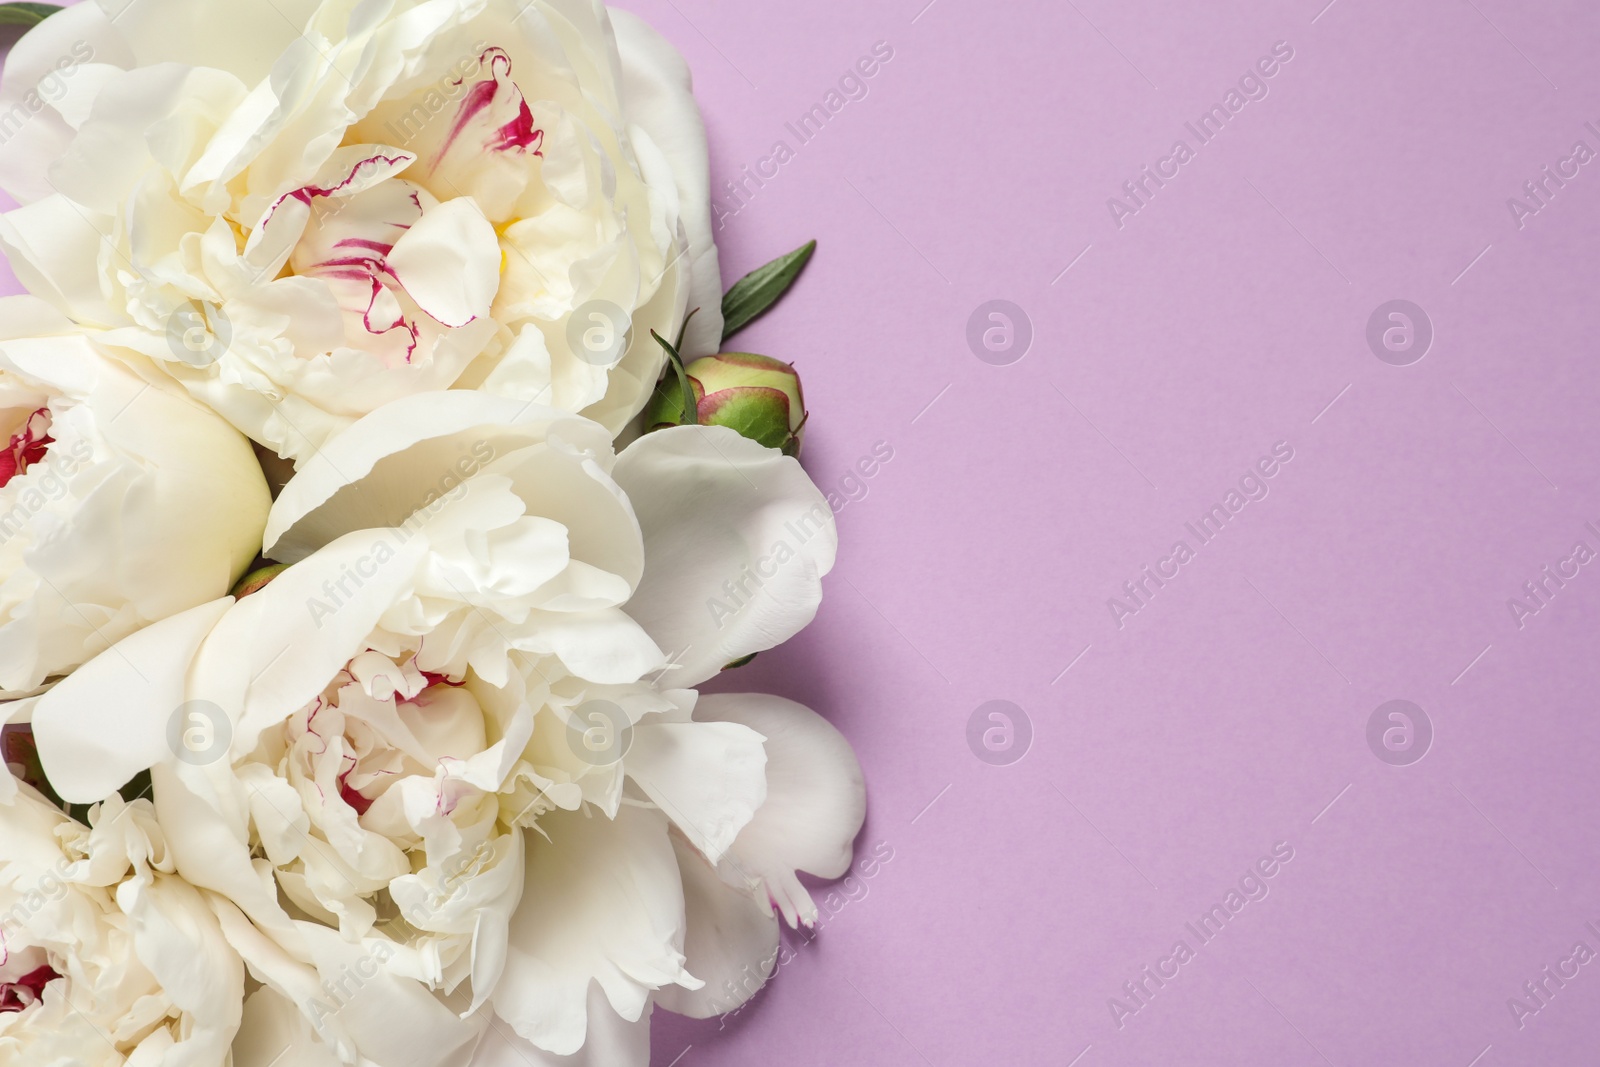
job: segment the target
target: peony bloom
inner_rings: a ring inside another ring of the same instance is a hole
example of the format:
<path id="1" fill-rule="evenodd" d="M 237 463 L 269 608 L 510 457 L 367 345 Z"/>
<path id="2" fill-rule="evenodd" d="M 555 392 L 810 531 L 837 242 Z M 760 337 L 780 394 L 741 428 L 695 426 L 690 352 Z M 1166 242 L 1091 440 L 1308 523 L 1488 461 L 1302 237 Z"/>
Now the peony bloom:
<path id="1" fill-rule="evenodd" d="M 90 827 L 77 824 L 25 785 L 0 811 L 0 1062 L 11 1064 L 104 1064 L 110 1067 L 225 1067 L 241 1017 L 245 967 L 224 939 L 206 896 L 179 878 L 149 799 L 126 804 L 115 794 L 90 812 Z"/>
<path id="2" fill-rule="evenodd" d="M 256 554 L 270 503 L 266 484 L 248 442 L 216 415 L 174 390 L 145 384 L 109 355 L 105 337 L 79 331 L 41 301 L 21 296 L 0 301 L 0 698 L 27 693 L 145 625 L 224 595 Z"/>
<path id="3" fill-rule="evenodd" d="M 654 1006 L 700 1015 L 730 1010 L 763 982 L 776 958 L 778 912 L 794 923 L 816 915 L 795 871 L 842 875 L 865 810 L 860 772 L 846 742 L 820 717 L 793 702 L 762 696 L 699 697 L 691 688 L 731 661 L 783 641 L 811 619 L 836 546 L 830 511 L 796 462 L 718 427 L 687 427 L 646 436 L 615 457 L 607 429 L 585 419 L 491 395 L 448 391 L 380 408 L 327 445 L 283 490 L 268 525 L 267 555 L 292 564 L 248 598 L 205 606 L 136 635 L 40 697 L 32 715 L 46 772 L 66 799 L 102 795 L 152 763 L 156 805 L 182 875 L 238 906 L 224 930 L 265 986 L 246 1011 L 246 1031 L 315 1064 L 404 1055 L 417 1064 L 544 1062 L 581 1054 L 594 1064 L 645 1064 Z M 201 753 L 171 747 L 174 708 L 214 716 L 211 746 Z"/>
<path id="4" fill-rule="evenodd" d="M 242 0 L 202 6 L 175 0 L 88 0 L 44 21 L 15 46 L 0 86 L 0 116 L 39 99 L 51 102 L 0 150 L 0 184 L 24 205 L 0 218 L 0 244 L 24 284 L 78 322 L 113 330 L 146 377 L 171 377 L 258 442 L 299 463 L 365 413 L 403 396 L 459 384 L 590 416 L 616 434 L 644 407 L 663 362 L 649 329 L 674 337 L 695 306 L 685 351 L 713 352 L 720 335 L 720 282 L 710 230 L 706 140 L 681 57 L 637 18 L 596 5 L 519 0 L 403 0 L 380 9 L 333 1 Z"/>

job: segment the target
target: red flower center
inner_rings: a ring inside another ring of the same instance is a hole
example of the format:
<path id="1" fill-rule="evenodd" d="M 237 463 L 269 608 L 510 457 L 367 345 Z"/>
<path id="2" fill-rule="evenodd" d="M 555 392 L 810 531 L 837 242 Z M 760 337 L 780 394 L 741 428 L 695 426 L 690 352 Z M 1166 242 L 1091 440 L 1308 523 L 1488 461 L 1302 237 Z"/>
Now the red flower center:
<path id="1" fill-rule="evenodd" d="M 50 982 L 62 976 L 48 965 L 43 965 L 14 981 L 0 983 L 0 1013 L 18 1013 L 33 1005 L 41 998 L 44 987 Z"/>
<path id="2" fill-rule="evenodd" d="M 52 418 L 48 408 L 40 408 L 32 413 L 21 431 L 11 437 L 9 443 L 0 453 L 0 488 L 4 488 L 14 476 L 25 474 L 29 467 L 41 460 L 54 440 L 49 434 Z"/>

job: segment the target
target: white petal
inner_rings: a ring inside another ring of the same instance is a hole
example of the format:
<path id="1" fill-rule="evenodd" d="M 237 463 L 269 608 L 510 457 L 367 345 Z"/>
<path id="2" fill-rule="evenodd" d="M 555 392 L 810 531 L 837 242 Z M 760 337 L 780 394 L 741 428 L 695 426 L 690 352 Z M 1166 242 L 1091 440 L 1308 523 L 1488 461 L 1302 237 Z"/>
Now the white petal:
<path id="1" fill-rule="evenodd" d="M 323 995 L 309 1007 L 316 1023 L 318 1009 L 325 1013 L 321 1020 L 348 1033 L 366 1060 L 376 1064 L 416 1064 L 443 1067 L 466 1063 L 477 1044 L 488 1012 L 461 1018 L 418 981 L 395 976 L 382 966 L 392 948 L 382 940 L 360 944 L 347 943 L 336 930 L 302 923 L 320 974 L 324 977 Z"/>
<path id="2" fill-rule="evenodd" d="M 613 475 L 628 495 L 645 536 L 646 575 L 626 608 L 680 667 L 663 675 L 662 685 L 693 687 L 735 660 L 782 643 L 811 621 L 821 601 L 821 577 L 832 569 L 837 549 L 837 530 L 827 502 L 795 460 L 722 427 L 685 426 L 649 433 L 632 444 L 619 456 Z"/>
<path id="3" fill-rule="evenodd" d="M 185 1034 L 164 1064 L 215 1063 L 223 1060 L 240 1024 L 245 977 L 243 963 L 227 943 L 211 912 L 198 891 L 179 878 L 161 877 L 147 887 L 136 881 L 125 882 L 117 889 L 116 900 L 128 917 L 136 954 L 175 1006 L 196 1022 L 192 1031 Z"/>
<path id="4" fill-rule="evenodd" d="M 185 678 L 197 647 L 233 602 L 225 599 L 205 604 L 156 623 L 123 640 L 72 673 L 42 697 L 34 709 L 34 733 L 47 776 L 61 798 L 73 803 L 100 802 L 139 772 L 173 756 L 167 740 L 170 719 L 186 701 Z"/>
<path id="5" fill-rule="evenodd" d="M 232 0 L 224 5 L 211 0 L 166 0 L 162 3 L 146 3 L 139 0 L 98 0 L 133 50 L 138 65 L 150 65 L 167 62 L 231 70 L 250 83 L 265 78 L 287 46 L 299 39 L 317 0 Z"/>
<path id="6" fill-rule="evenodd" d="M 714 862 L 720 859 L 765 800 L 763 736 L 737 723 L 687 722 L 683 723 L 644 721 L 636 725 L 625 763 L 627 774 L 667 814 L 691 842 Z"/>
<path id="7" fill-rule="evenodd" d="M 627 10 L 609 9 L 623 73 L 622 99 L 628 121 L 641 127 L 668 160 L 678 187 L 679 217 L 688 239 L 687 259 L 691 275 L 687 309 L 700 308 L 689 325 L 681 350 L 686 359 L 719 351 L 723 326 L 719 261 L 711 229 L 708 150 L 703 121 L 693 95 L 689 69 L 680 54 L 645 21 Z"/>
<path id="8" fill-rule="evenodd" d="M 507 963 L 493 998 L 495 1012 L 527 1040 L 549 1052 L 570 1056 L 584 1045 L 588 1029 L 588 995 L 591 982 L 598 983 L 613 1010 L 625 1020 L 636 1021 L 646 1012 L 652 991 L 673 983 L 698 984 L 683 968 L 684 901 L 682 884 L 664 816 L 657 812 L 625 805 L 613 820 L 582 812 L 553 812 L 539 819 L 539 828 L 549 839 L 530 833 L 524 898 L 512 920 Z"/>
<path id="9" fill-rule="evenodd" d="M 338 1057 L 317 1039 L 308 1022 L 293 1002 L 269 987 L 263 985 L 244 1002 L 243 1023 L 233 1045 L 233 1067 L 340 1067 Z"/>
<path id="10" fill-rule="evenodd" d="M 650 1045 L 649 1010 L 637 1021 L 624 1020 L 612 1010 L 598 984 L 591 984 L 588 995 L 589 1028 L 586 1041 L 579 1051 L 569 1056 L 558 1055 L 547 1052 L 518 1035 L 500 1022 L 492 1023 L 471 1063 L 471 1067 L 649 1067 Z"/>
<path id="11" fill-rule="evenodd" d="M 776 969 L 779 950 L 779 929 L 777 916 L 750 893 L 728 885 L 697 851 L 675 837 L 674 844 L 684 882 L 687 923 L 685 945 L 686 967 L 706 985 L 697 991 L 674 986 L 661 990 L 655 999 L 662 1008 L 694 1018 L 706 1018 L 736 1010 L 761 988 Z"/>
<path id="12" fill-rule="evenodd" d="M 282 572 L 264 588 L 235 604 L 217 625 L 196 657 L 191 695 L 239 712 L 232 745 L 235 756 L 250 752 L 263 728 L 278 722 L 316 697 L 347 661 L 364 649 L 364 642 L 400 593 L 410 587 L 424 548 L 420 538 L 405 538 L 400 530 L 376 529 L 348 534 L 310 558 Z"/>
<path id="13" fill-rule="evenodd" d="M 799 920 L 812 924 L 818 914 L 809 894 L 794 873 L 798 870 L 826 878 L 838 878 L 849 869 L 853 842 L 865 819 L 865 788 L 860 766 L 847 740 L 821 716 L 794 701 L 762 694 L 720 694 L 701 697 L 694 714 L 697 720 L 739 722 L 766 736 L 768 798 L 734 844 L 722 865 L 723 873 L 745 884 L 760 885 L 792 926 Z"/>
<path id="14" fill-rule="evenodd" d="M 0 85 L 0 113 L 9 117 L 5 129 L 14 131 L 0 148 L 0 185 L 23 205 L 54 193 L 49 180 L 49 164 L 61 156 L 72 138 L 72 129 L 48 106 L 37 112 L 27 99 L 44 80 L 61 77 L 56 65 L 63 60 L 132 66 L 132 55 L 119 39 L 104 11 L 96 3 L 81 3 L 65 9 L 36 26 L 15 43 L 6 57 Z"/>
<path id="15" fill-rule="evenodd" d="M 395 244 L 386 261 L 408 293 L 424 311 L 446 326 L 459 327 L 488 314 L 499 284 L 501 252 L 495 230 L 471 198 L 461 196 L 427 211 Z"/>
<path id="16" fill-rule="evenodd" d="M 18 279 L 30 291 L 83 324 L 110 324 L 116 318 L 102 293 L 96 266 L 106 240 L 84 212 L 60 194 L 52 193 L 0 216 L 0 249 Z"/>
<path id="17" fill-rule="evenodd" d="M 266 525 L 264 553 L 270 558 L 291 563 L 352 530 L 402 525 L 417 510 L 456 490 L 462 479 L 496 461 L 557 435 L 577 449 L 609 451 L 609 438 L 600 427 L 567 413 L 473 391 L 455 390 L 414 395 L 382 406 L 333 439 L 298 471 L 274 504 Z M 529 512 L 574 526 L 596 526 L 596 536 L 615 529 L 607 540 L 617 543 L 606 555 L 641 556 L 636 531 L 617 530 L 616 513 L 583 524 L 582 511 L 569 517 L 538 505 Z M 604 560 L 585 557 L 585 561 L 624 576 L 642 566 L 642 559 L 634 558 L 631 568 L 615 569 Z M 589 496 L 584 511 L 596 502 Z"/>
<path id="18" fill-rule="evenodd" d="M 280 905 L 277 890 L 269 869 L 254 866 L 245 822 L 249 800 L 227 766 L 214 764 L 206 768 L 173 762 L 152 767 L 154 801 L 178 874 L 194 885 L 220 895 L 229 902 L 224 908 L 212 902 L 229 940 L 258 974 L 261 965 L 242 949 L 239 930 L 247 931 L 246 938 L 272 944 L 274 954 L 303 949 L 294 926 Z M 250 917 L 248 921 L 238 912 L 242 909 Z"/>

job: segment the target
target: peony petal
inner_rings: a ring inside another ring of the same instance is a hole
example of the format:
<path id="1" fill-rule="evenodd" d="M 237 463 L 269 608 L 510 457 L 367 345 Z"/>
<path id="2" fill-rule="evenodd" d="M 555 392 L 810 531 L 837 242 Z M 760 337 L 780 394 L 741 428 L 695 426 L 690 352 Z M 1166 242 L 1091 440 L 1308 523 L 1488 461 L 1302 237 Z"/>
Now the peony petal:
<path id="1" fill-rule="evenodd" d="M 144 3 L 139 0 L 97 0 L 133 50 L 135 61 L 142 66 L 171 62 L 194 66 L 211 66 L 232 71 L 251 84 L 266 77 L 287 47 L 299 38 L 318 0 L 232 0 L 224 5 L 211 0 L 168 0 L 159 4 Z"/>
<path id="2" fill-rule="evenodd" d="M 860 766 L 847 740 L 828 721 L 802 705 L 783 698 L 760 694 L 721 694 L 700 697 L 695 713 L 696 720 L 743 723 L 766 737 L 768 799 L 741 833 L 721 866 L 725 875 L 762 889 L 793 927 L 798 920 L 812 925 L 817 915 L 815 905 L 795 874 L 797 870 L 826 878 L 837 878 L 848 871 L 854 839 L 865 819 L 865 788 Z"/>
<path id="3" fill-rule="evenodd" d="M 649 1067 L 650 1047 L 649 1009 L 639 1020 L 631 1022 L 622 1018 L 612 1009 L 598 983 L 592 983 L 588 993 L 588 1033 L 583 1047 L 571 1056 L 557 1055 L 544 1051 L 499 1022 L 492 1023 L 471 1063 L 471 1067 Z"/>
<path id="4" fill-rule="evenodd" d="M 722 427 L 684 426 L 649 433 L 632 444 L 619 456 L 613 475 L 628 495 L 645 536 L 646 573 L 627 609 L 679 666 L 663 675 L 662 685 L 696 686 L 733 661 L 782 643 L 811 621 L 821 601 L 821 577 L 833 568 L 838 535 L 830 508 L 797 461 Z"/>
<path id="5" fill-rule="evenodd" d="M 721 281 L 718 255 L 711 228 L 707 138 L 702 117 L 693 97 L 691 74 L 681 55 L 660 34 L 634 13 L 616 8 L 608 9 L 621 62 L 623 105 L 628 121 L 639 126 L 667 159 L 678 185 L 679 219 L 687 236 L 690 279 L 687 309 L 700 309 L 688 326 L 680 352 L 688 359 L 720 350 L 722 336 Z"/>
<path id="6" fill-rule="evenodd" d="M 654 722 L 647 720 L 636 725 L 625 763 L 627 774 L 675 823 L 688 839 L 714 862 L 719 860 L 761 806 L 766 794 L 764 771 L 766 762 L 760 734 L 736 723 L 684 722 Z"/>
<path id="7" fill-rule="evenodd" d="M 779 928 L 776 914 L 750 894 L 728 885 L 696 850 L 675 837 L 673 841 L 684 883 L 687 929 L 684 949 L 687 968 L 706 985 L 697 991 L 675 986 L 662 989 L 655 998 L 658 1004 L 669 1011 L 695 1018 L 707 1018 L 737 1010 L 766 983 L 776 969 L 779 952 Z"/>
<path id="8" fill-rule="evenodd" d="M 302 922 L 319 973 L 324 977 L 323 995 L 307 1006 L 315 1023 L 321 1021 L 348 1034 L 360 1050 L 363 1060 L 378 1064 L 421 1064 L 451 1067 L 467 1063 L 487 1021 L 487 1011 L 462 1017 L 416 980 L 398 977 L 383 966 L 392 950 L 387 942 L 353 944 L 344 940 L 335 930 Z"/>
<path id="9" fill-rule="evenodd" d="M 339 1060 L 330 1049 L 318 1040 L 309 1023 L 293 1002 L 268 986 L 262 986 L 244 1002 L 242 1025 L 233 1045 L 233 1067 L 340 1067 Z"/>
<path id="10" fill-rule="evenodd" d="M 428 211 L 396 242 L 386 259 L 389 267 L 418 306 L 447 327 L 458 328 L 488 314 L 499 285 L 501 252 L 495 230 L 471 197 L 458 197 Z"/>
<path id="11" fill-rule="evenodd" d="M 627 1021 L 638 1021 L 648 1009 L 651 992 L 672 983 L 699 984 L 683 967 L 684 902 L 682 882 L 669 841 L 667 819 L 658 812 L 625 805 L 612 820 L 587 812 L 552 812 L 539 819 L 540 837 L 530 832 L 524 898 L 512 920 L 507 963 L 493 998 L 495 1012 L 520 1035 L 547 1052 L 570 1056 L 584 1046 L 589 1027 L 589 987 L 597 982 L 613 1010 Z"/>
<path id="12" fill-rule="evenodd" d="M 425 547 L 423 540 L 394 529 L 372 529 L 350 533 L 307 560 L 284 571 L 266 587 L 238 602 L 219 622 L 197 656 L 191 693 L 240 712 L 233 741 L 233 753 L 240 756 L 252 750 L 261 731 L 313 700 L 352 657 L 363 650 L 365 640 L 402 591 L 410 588 Z"/>
<path id="13" fill-rule="evenodd" d="M 0 151 L 0 186 L 23 205 L 44 198 L 55 191 L 49 180 L 49 164 L 61 156 L 71 142 L 72 130 L 52 108 L 35 108 L 29 99 L 42 100 L 34 91 L 44 80 L 61 77 L 57 66 L 62 60 L 132 66 L 132 54 L 121 41 L 102 7 L 94 3 L 81 3 L 62 10 L 29 31 L 13 45 L 5 59 L 3 76 L 0 80 L 0 115 L 7 116 L 0 128 L 8 135 Z"/>
<path id="14" fill-rule="evenodd" d="M 111 324 L 116 317 L 102 292 L 96 267 L 106 239 L 84 213 L 63 195 L 51 193 L 0 216 L 0 248 L 15 275 L 25 287 L 80 323 L 91 325 Z"/>
<path id="15" fill-rule="evenodd" d="M 362 529 L 403 525 L 413 513 L 457 489 L 462 479 L 498 460 L 556 435 L 578 449 L 609 451 L 609 438 L 599 426 L 564 412 L 471 390 L 419 394 L 387 404 L 357 422 L 311 458 L 285 487 L 267 519 L 264 554 L 281 562 L 294 562 L 346 533 Z M 643 567 L 637 532 L 618 522 L 627 505 L 618 501 L 612 514 L 589 519 L 597 538 L 574 536 L 573 540 L 607 545 L 606 555 L 632 560 L 609 567 L 607 559 L 584 560 L 625 577 Z M 583 518 L 581 513 L 569 516 L 540 502 L 531 512 L 563 522 L 571 529 Z M 604 484 L 612 496 L 621 496 L 606 478 Z"/>
<path id="16" fill-rule="evenodd" d="M 168 741 L 169 722 L 187 698 L 184 685 L 189 665 L 200 643 L 233 602 L 223 598 L 157 622 L 118 643 L 66 677 L 40 699 L 34 710 L 34 731 L 45 773 L 60 796 L 71 803 L 95 803 L 114 792 L 140 771 L 173 757 Z"/>
<path id="17" fill-rule="evenodd" d="M 115 895 L 119 906 L 127 914 L 137 955 L 176 1007 L 195 1020 L 196 1026 L 162 1062 L 172 1064 L 218 1063 L 224 1059 L 240 1023 L 245 979 L 243 963 L 227 943 L 211 911 L 197 890 L 178 878 L 160 877 L 147 887 L 138 881 L 123 882 Z"/>

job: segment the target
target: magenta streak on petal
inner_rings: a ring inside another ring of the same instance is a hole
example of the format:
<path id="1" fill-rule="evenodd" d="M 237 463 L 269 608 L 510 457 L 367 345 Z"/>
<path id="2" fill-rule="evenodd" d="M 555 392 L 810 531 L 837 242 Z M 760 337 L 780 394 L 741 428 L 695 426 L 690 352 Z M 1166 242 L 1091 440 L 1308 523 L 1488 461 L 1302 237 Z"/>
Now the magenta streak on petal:
<path id="1" fill-rule="evenodd" d="M 40 408 L 31 413 L 21 432 L 11 437 L 9 443 L 0 453 L 0 488 L 4 488 L 14 476 L 26 473 L 29 467 L 41 460 L 54 440 L 48 433 L 53 420 L 48 408 Z"/>
<path id="2" fill-rule="evenodd" d="M 362 313 L 363 326 L 371 335 L 380 336 L 396 329 L 405 329 L 409 337 L 405 361 L 409 365 L 419 344 L 418 329 L 401 315 L 385 327 L 375 328 L 372 319 L 373 309 L 386 287 L 384 279 L 400 284 L 398 279 L 388 267 L 384 257 L 393 246 L 361 238 L 346 238 L 336 242 L 335 247 L 349 246 L 371 250 L 375 254 L 349 256 L 326 260 L 317 264 L 307 272 L 309 276 L 359 282 L 367 281 L 371 288 L 367 307 Z"/>
<path id="3" fill-rule="evenodd" d="M 358 817 L 364 815 L 374 802 L 374 798 L 368 798 L 350 786 L 347 781 L 349 774 L 355 770 L 356 764 L 354 757 L 350 757 L 352 761 L 351 766 L 340 774 L 337 778 L 340 788 L 340 795 L 346 804 L 356 811 Z"/>
<path id="4" fill-rule="evenodd" d="M 314 724 L 317 717 L 324 708 L 323 698 L 319 696 L 317 700 L 317 705 L 307 720 L 305 728 L 307 733 L 317 738 L 323 747 L 313 755 L 325 754 L 328 750 L 328 742 L 316 729 Z"/>
<path id="5" fill-rule="evenodd" d="M 508 151 L 512 149 L 531 150 L 531 154 L 542 158 L 541 148 L 545 132 L 535 127 L 532 112 L 523 98 L 519 103 L 519 114 L 518 118 L 502 126 L 498 132 L 498 138 L 488 144 L 491 149 L 499 151 Z"/>
<path id="6" fill-rule="evenodd" d="M 439 152 L 430 170 L 435 170 L 463 131 L 466 125 L 492 102 L 497 84 L 492 80 L 477 82 L 468 92 L 466 98 L 460 106 L 456 119 Z"/>
<path id="7" fill-rule="evenodd" d="M 491 78 L 473 83 L 460 106 L 454 123 L 430 168 L 430 172 L 436 169 L 470 122 L 490 106 L 502 85 L 508 86 L 517 95 L 518 117 L 495 130 L 495 136 L 483 146 L 492 151 L 506 152 L 514 150 L 530 151 L 532 155 L 542 157 L 543 131 L 535 127 L 533 116 L 520 90 L 510 78 L 512 63 L 508 53 L 497 47 L 487 50 L 479 56 L 480 69 L 488 59 Z M 464 78 L 451 84 L 462 85 Z"/>
<path id="8" fill-rule="evenodd" d="M 383 283 L 375 276 L 371 276 L 370 280 L 372 288 L 367 309 L 363 313 L 363 324 L 367 331 L 375 336 L 381 336 L 396 329 L 405 329 L 410 336 L 405 361 L 409 365 L 418 344 L 418 331 L 414 324 L 408 322 L 403 315 L 398 316 L 390 325 L 381 329 L 375 329 L 371 320 L 373 310 L 384 288 Z"/>
<path id="9" fill-rule="evenodd" d="M 357 162 L 349 172 L 346 178 L 334 185 L 325 187 L 313 185 L 305 186 L 285 194 L 275 201 L 261 225 L 263 229 L 269 224 L 277 209 L 288 199 L 294 198 L 309 206 L 314 198 L 331 196 L 352 184 L 362 169 L 370 164 L 381 163 L 392 165 L 400 164 L 406 160 L 406 156 L 388 156 L 379 154 Z"/>
<path id="10" fill-rule="evenodd" d="M 363 248 L 377 253 L 384 257 L 393 250 L 394 245 L 390 243 L 384 243 L 363 238 L 344 238 L 335 243 L 334 248 L 349 247 Z"/>

